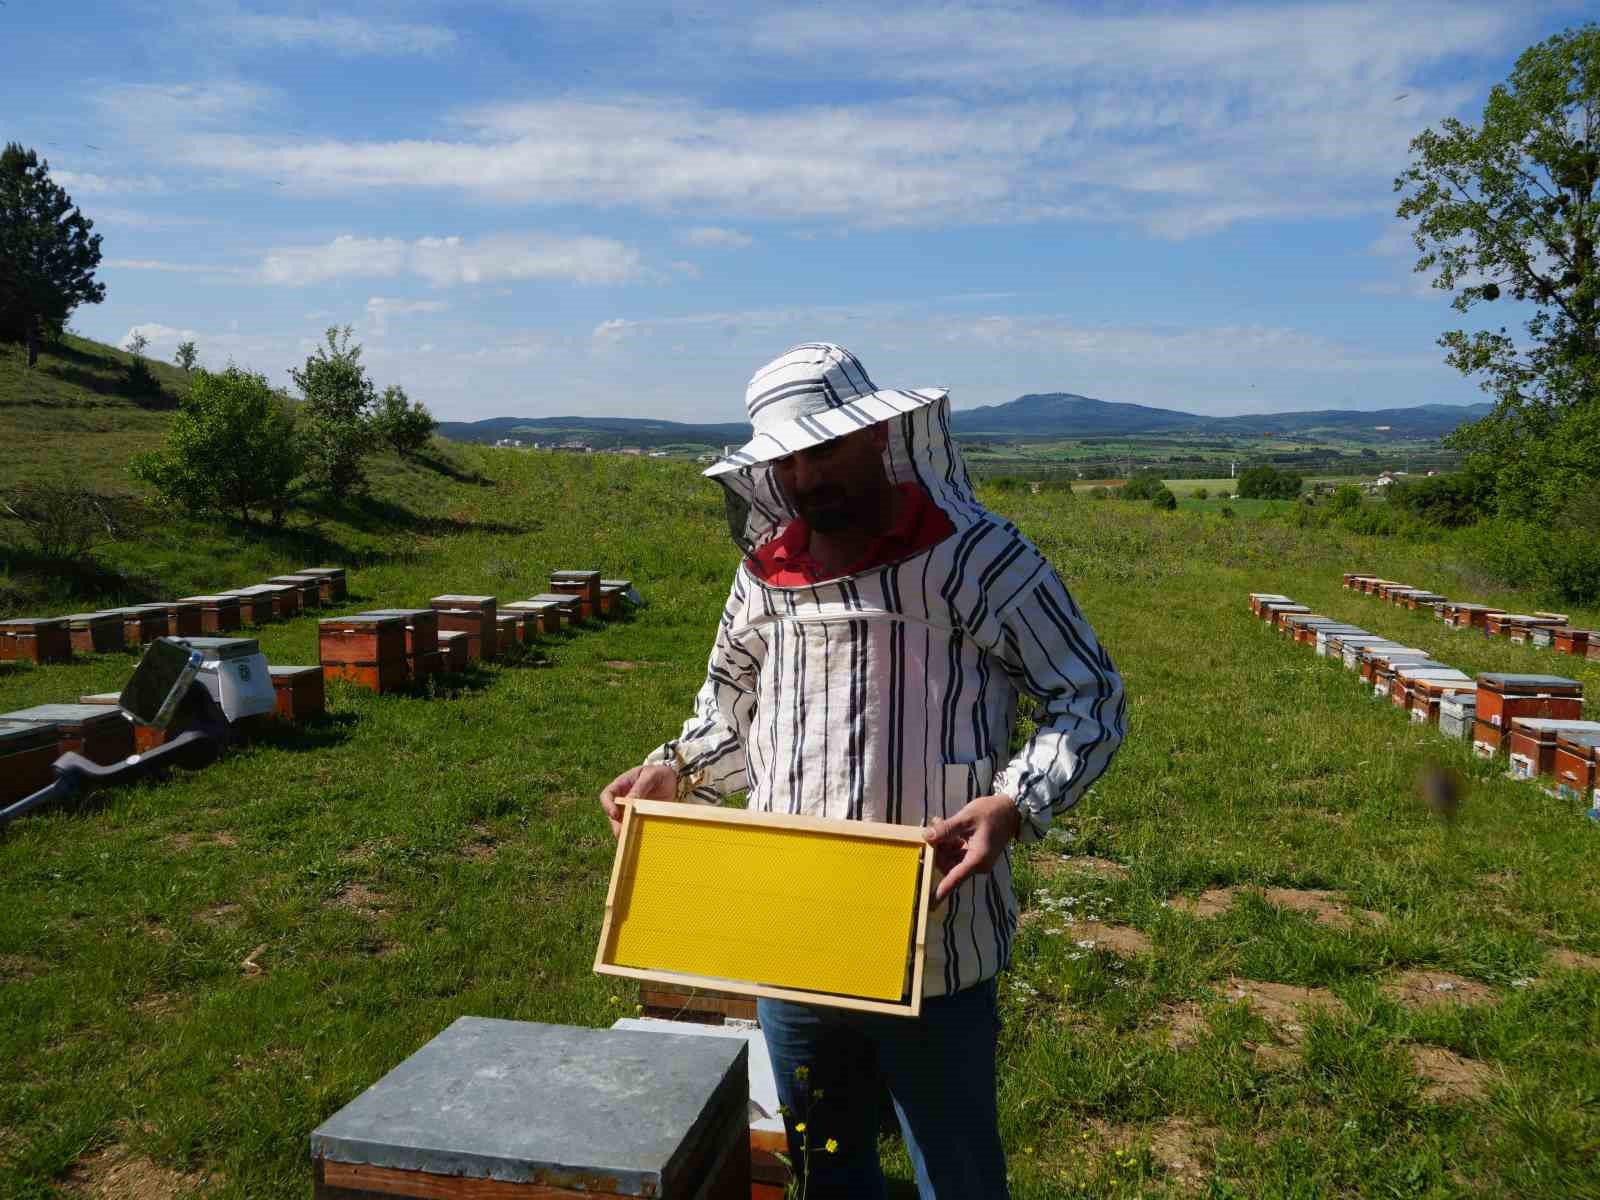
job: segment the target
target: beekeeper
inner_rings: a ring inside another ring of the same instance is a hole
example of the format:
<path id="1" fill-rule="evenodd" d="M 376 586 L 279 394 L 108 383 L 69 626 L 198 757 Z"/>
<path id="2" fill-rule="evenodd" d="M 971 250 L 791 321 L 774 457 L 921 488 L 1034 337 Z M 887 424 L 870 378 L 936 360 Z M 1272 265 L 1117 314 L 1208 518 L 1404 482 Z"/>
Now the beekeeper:
<path id="1" fill-rule="evenodd" d="M 1057 574 L 1037 549 L 1007 521 L 980 505 L 950 428 L 947 391 L 878 389 L 856 357 L 836 344 L 808 343 L 793 348 L 755 373 L 745 396 L 754 438 L 705 472 L 724 486 L 733 537 L 744 553 L 716 633 L 705 682 L 680 733 L 605 788 L 600 800 L 616 831 L 623 796 L 714 802 L 747 790 L 749 809 L 926 827 L 943 874 L 929 922 L 921 1015 L 915 1019 L 762 999 L 757 1008 L 789 1120 L 790 1149 L 801 1164 L 795 1114 L 806 1114 L 810 1197 L 881 1197 L 885 1187 L 877 1154 L 878 1100 L 885 1083 L 893 1099 L 923 1198 L 1006 1197 L 1005 1163 L 996 1114 L 997 973 L 1008 963 L 1017 921 L 1008 846 L 1034 840 L 1104 772 L 1125 732 L 1121 677 Z M 1017 755 L 1008 753 L 1020 691 L 1037 698 L 1036 730 Z M 761 919 L 804 921 L 804 914 L 765 913 Z M 849 933 L 797 930 L 797 937 Z"/>

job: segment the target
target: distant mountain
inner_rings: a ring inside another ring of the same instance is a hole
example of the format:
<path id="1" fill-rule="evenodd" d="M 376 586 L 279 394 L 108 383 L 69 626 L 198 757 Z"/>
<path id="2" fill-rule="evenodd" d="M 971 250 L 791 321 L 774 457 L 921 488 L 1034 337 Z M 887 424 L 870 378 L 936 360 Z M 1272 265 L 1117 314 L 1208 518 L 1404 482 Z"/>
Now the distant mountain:
<path id="1" fill-rule="evenodd" d="M 1071 393 L 1028 394 L 1005 404 L 953 411 L 952 430 L 965 439 L 992 438 L 1000 440 L 1196 433 L 1241 437 L 1250 435 L 1299 436 L 1331 435 L 1375 438 L 1436 438 L 1491 411 L 1489 403 L 1458 406 L 1436 404 L 1368 411 L 1338 410 L 1259 414 L 1220 418 L 1142 405 L 1104 401 Z M 506 437 L 551 443 L 578 439 L 597 448 L 625 446 L 651 447 L 688 443 L 715 446 L 741 444 L 751 436 L 748 423 L 690 424 L 641 418 L 567 416 L 540 418 L 500 417 L 471 422 L 440 422 L 440 434 L 453 440 L 491 443 Z"/>

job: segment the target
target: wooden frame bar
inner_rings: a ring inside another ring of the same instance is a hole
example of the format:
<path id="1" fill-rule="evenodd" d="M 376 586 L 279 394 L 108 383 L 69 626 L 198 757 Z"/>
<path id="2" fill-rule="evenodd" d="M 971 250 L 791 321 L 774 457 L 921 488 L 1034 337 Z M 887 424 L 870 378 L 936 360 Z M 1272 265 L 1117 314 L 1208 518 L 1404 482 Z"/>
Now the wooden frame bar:
<path id="1" fill-rule="evenodd" d="M 709 988 L 745 995 L 911 1017 L 920 1016 L 927 928 L 935 870 L 934 851 L 922 828 L 876 822 L 855 822 L 785 814 L 762 813 L 704 805 L 643 800 L 624 801 L 624 816 L 605 904 L 604 917 L 594 964 L 595 972 L 640 980 Z M 912 963 L 908 998 L 894 1002 L 717 977 L 620 965 L 613 961 L 618 930 L 616 901 L 625 874 L 638 855 L 638 821 L 639 817 L 745 826 L 856 839 L 917 844 L 921 848 L 913 911 L 906 913 L 910 921 L 909 955 Z"/>

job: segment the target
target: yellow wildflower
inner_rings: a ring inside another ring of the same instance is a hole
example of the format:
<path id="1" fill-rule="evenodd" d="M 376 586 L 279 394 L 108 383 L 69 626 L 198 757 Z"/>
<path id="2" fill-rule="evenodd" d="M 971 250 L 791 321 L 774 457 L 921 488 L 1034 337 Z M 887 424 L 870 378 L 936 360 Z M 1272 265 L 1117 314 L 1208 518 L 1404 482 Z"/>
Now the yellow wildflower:
<path id="1" fill-rule="evenodd" d="M 828 1138 L 823 1147 L 827 1153 L 832 1154 L 836 1152 L 838 1148 L 838 1141 L 834 1138 Z"/>
<path id="2" fill-rule="evenodd" d="M 806 1132 L 807 1128 L 807 1124 L 804 1122 L 797 1122 L 795 1126 L 796 1131 L 800 1133 Z"/>

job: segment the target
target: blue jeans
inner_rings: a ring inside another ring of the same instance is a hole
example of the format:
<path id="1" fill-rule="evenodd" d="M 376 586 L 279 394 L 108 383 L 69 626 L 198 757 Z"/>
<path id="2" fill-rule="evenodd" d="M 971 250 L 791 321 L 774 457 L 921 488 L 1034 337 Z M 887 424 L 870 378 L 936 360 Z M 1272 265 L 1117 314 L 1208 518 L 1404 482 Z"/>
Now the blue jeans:
<path id="1" fill-rule="evenodd" d="M 879 1098 L 886 1083 L 900 1122 L 922 1200 L 1004 1200 L 1008 1195 L 1005 1161 L 997 1124 L 995 1060 L 999 1024 L 996 984 L 993 978 L 953 995 L 925 999 L 918 1019 L 762 999 L 757 1008 L 786 1116 L 790 1153 L 798 1173 L 809 1160 L 808 1200 L 883 1200 L 887 1192 L 878 1153 Z M 802 1155 L 796 1122 L 805 1121 L 809 1155 Z M 838 1149 L 831 1154 L 823 1147 L 834 1138 Z"/>

